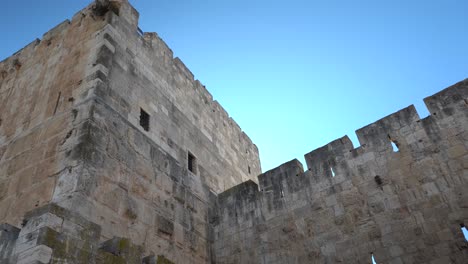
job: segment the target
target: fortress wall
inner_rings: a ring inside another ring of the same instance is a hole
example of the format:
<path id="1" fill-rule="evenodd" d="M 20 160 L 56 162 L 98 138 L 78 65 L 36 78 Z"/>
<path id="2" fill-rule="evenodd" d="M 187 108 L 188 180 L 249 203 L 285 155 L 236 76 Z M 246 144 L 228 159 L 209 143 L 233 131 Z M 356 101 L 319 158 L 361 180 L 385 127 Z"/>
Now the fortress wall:
<path id="1" fill-rule="evenodd" d="M 155 254 L 164 256 L 175 263 L 206 263 L 209 255 L 208 229 L 207 218 L 211 192 L 201 178 L 189 172 L 184 164 L 181 164 L 157 145 L 128 121 L 124 120 L 120 114 L 99 100 L 92 103 L 91 116 L 81 128 L 82 134 L 78 140 L 78 146 L 72 150 L 69 157 L 83 162 L 83 166 L 76 168 L 70 173 L 62 174 L 54 194 L 54 203 L 77 212 L 90 221 L 99 225 L 102 229 L 100 241 L 110 240 L 115 236 L 128 238 L 133 243 L 143 248 L 146 255 Z M 77 179 L 70 190 L 68 185 Z M 201 165 L 199 171 L 205 173 Z"/>
<path id="2" fill-rule="evenodd" d="M 468 223 L 467 164 L 467 115 L 468 81 L 463 81 L 424 100 L 432 115 L 421 120 L 412 105 L 357 131 L 361 147 L 355 148 L 346 136 L 306 155 L 307 170 L 295 159 L 254 179 L 260 168 L 256 147 L 192 74 L 155 33 L 137 32 L 138 13 L 124 1 L 100 1 L 91 5 L 0 64 L 0 221 L 6 222 L 0 231 L 0 260 L 41 260 L 45 257 L 82 263 L 141 263 L 143 255 L 150 257 L 145 262 L 182 263 L 369 263 L 371 252 L 379 263 L 465 263 L 467 245 L 459 228 Z M 140 107 L 150 114 L 150 129 L 146 132 L 140 125 Z M 197 157 L 194 172 L 188 170 L 188 150 Z M 391 141 L 400 147 L 398 153 L 392 150 Z"/>
<path id="3" fill-rule="evenodd" d="M 361 147 L 355 148 L 346 136 L 305 155 L 308 169 L 304 172 L 300 163 L 294 160 L 259 176 L 259 186 L 252 182 L 237 186 L 219 195 L 216 208 L 210 218 L 215 219 L 213 252 L 216 263 L 371 263 L 371 253 L 375 256 L 377 263 L 465 263 L 467 245 L 460 228 L 468 222 L 467 191 L 468 187 L 467 152 L 468 148 L 467 115 L 468 82 L 466 80 L 424 99 L 432 115 L 421 120 L 412 105 L 357 131 Z M 393 152 L 391 141 L 398 145 L 399 152 Z"/>
<path id="4" fill-rule="evenodd" d="M 170 154 L 181 163 L 187 163 L 187 152 L 189 151 L 197 158 L 198 164 L 203 165 L 210 175 L 204 175 L 207 184 L 217 193 L 248 179 L 254 179 L 261 171 L 257 148 L 234 121 L 211 95 L 178 58 L 173 58 L 173 53 L 161 39 L 154 33 L 138 33 L 136 25 L 126 22 L 133 19 L 125 19 L 120 16 L 115 15 L 110 18 L 110 23 L 103 32 L 106 38 L 113 47 L 112 53 L 105 66 L 108 71 L 109 89 L 104 93 L 103 100 L 143 132 L 165 151 Z M 147 112 L 151 117 L 149 131 L 144 131 L 139 124 L 140 108 Z M 125 12 L 136 16 L 136 12 Z"/>
<path id="5" fill-rule="evenodd" d="M 42 40 L 36 40 L 10 57 L 0 62 L 0 200 L 0 222 L 20 226 L 24 213 L 48 203 L 52 198 L 58 174 L 77 164 L 68 163 L 66 153 L 73 148 L 72 142 L 77 133 L 75 129 L 82 121 L 83 113 L 79 113 L 80 107 L 79 96 L 89 88 L 82 85 L 88 73 L 88 64 L 94 52 L 95 40 L 93 34 L 105 25 L 105 21 L 95 19 L 89 6 L 75 15 L 71 21 L 67 20 L 43 35 Z"/>
<path id="6" fill-rule="evenodd" d="M 25 212 L 52 203 L 101 227 L 98 242 L 111 241 L 116 236 L 127 238 L 145 253 L 160 256 L 169 263 L 208 263 L 211 255 L 209 246 L 212 234 L 208 220 L 208 209 L 215 196 L 214 191 L 221 191 L 261 172 L 257 148 L 237 125 L 182 63 L 154 33 L 141 34 L 137 31 L 138 13 L 125 1 L 97 1 L 45 35 L 43 40 L 34 42 L 17 54 L 1 63 L 1 107 L 10 111 L 2 111 L 0 158 L 0 220 L 18 228 L 28 220 Z M 16 248 L 29 238 L 29 228 L 23 228 L 20 233 L 3 243 L 9 245 L 16 239 Z M 140 107 L 151 116 L 149 131 L 145 131 L 140 125 Z M 188 170 L 188 150 L 197 158 L 194 172 Z M 38 252 L 58 254 L 57 248 L 49 249 L 38 243 Z M 9 251 L 0 253 L 15 258 L 20 255 Z M 69 230 L 63 229 L 59 235 L 69 236 Z"/>
<path id="7" fill-rule="evenodd" d="M 136 30 L 137 13 L 130 5 L 122 4 L 118 10 L 109 10 L 94 18 L 108 23 L 95 32 L 93 54 L 86 69 L 87 75 L 79 89 L 81 93 L 76 99 L 76 112 L 82 115 L 73 138 L 74 147 L 66 154 L 67 162 L 77 165 L 59 174 L 52 201 L 59 206 L 77 213 L 101 227 L 100 241 L 106 241 L 115 236 L 129 238 L 131 242 L 140 247 L 146 255 L 156 254 L 176 263 L 207 263 L 210 259 L 211 230 L 208 221 L 208 209 L 215 196 L 213 192 L 242 181 L 248 177 L 248 164 L 252 165 L 250 174 L 260 171 L 257 149 L 218 103 L 214 102 L 200 82 L 186 79 L 191 75 L 178 59 L 173 59 L 165 44 L 148 39 L 151 34 L 141 35 Z M 212 116 L 205 121 L 210 125 L 217 126 L 217 122 L 227 122 L 220 130 L 203 126 L 199 114 L 205 111 L 198 100 L 203 100 L 203 104 L 213 104 Z M 140 107 L 151 116 L 149 132 L 140 125 Z M 192 172 L 188 170 L 188 150 L 196 156 L 196 170 Z M 195 97 L 192 87 L 199 94 Z M 241 168 L 236 163 L 243 163 Z"/>

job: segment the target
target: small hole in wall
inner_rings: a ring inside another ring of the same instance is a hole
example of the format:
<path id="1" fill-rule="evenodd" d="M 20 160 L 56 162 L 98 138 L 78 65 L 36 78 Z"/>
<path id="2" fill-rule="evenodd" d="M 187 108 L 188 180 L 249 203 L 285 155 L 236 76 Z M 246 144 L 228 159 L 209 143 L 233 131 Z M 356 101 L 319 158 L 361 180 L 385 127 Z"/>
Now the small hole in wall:
<path id="1" fill-rule="evenodd" d="M 150 125 L 150 116 L 147 112 L 140 108 L 140 125 L 145 131 L 149 131 Z"/>
<path id="2" fill-rule="evenodd" d="M 394 152 L 399 152 L 399 149 L 397 143 L 393 141 L 391 141 L 392 147 Z"/>
<path id="3" fill-rule="evenodd" d="M 377 261 L 376 263 L 375 258 L 372 252 L 371 256 L 372 264 L 377 264 Z"/>
<path id="4" fill-rule="evenodd" d="M 464 236 L 466 241 L 468 241 L 468 231 L 465 225 L 463 224 L 459 225 L 461 226 L 461 230 Z"/>
<path id="5" fill-rule="evenodd" d="M 383 182 L 382 178 L 378 175 L 374 177 L 374 179 L 377 184 L 377 185 L 381 186 L 383 183 Z"/>
<path id="6" fill-rule="evenodd" d="M 399 152 L 399 146 L 397 141 L 393 139 L 392 138 L 389 134 L 388 137 L 390 141 L 392 146 L 393 152 Z"/>
<path id="7" fill-rule="evenodd" d="M 248 174 L 251 174 L 251 168 L 252 167 L 248 166 Z"/>

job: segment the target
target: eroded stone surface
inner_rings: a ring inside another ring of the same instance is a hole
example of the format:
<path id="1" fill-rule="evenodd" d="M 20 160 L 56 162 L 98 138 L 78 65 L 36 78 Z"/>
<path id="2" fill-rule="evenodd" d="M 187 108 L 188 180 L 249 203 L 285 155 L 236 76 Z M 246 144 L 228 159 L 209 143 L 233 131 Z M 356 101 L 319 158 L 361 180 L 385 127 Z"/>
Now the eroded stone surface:
<path id="1" fill-rule="evenodd" d="M 216 263 L 371 263 L 372 253 L 378 263 L 465 263 L 468 258 L 468 246 L 460 229 L 468 220 L 468 172 L 467 168 L 468 150 L 468 104 L 468 82 L 466 80 L 424 99 L 432 115 L 421 120 L 412 106 L 384 118 L 357 131 L 361 147 L 355 148 L 346 136 L 305 155 L 308 170 L 304 172 L 301 164 L 296 159 L 259 176 L 259 186 L 253 182 L 244 183 L 218 195 L 217 209 L 212 211 L 214 222 L 214 237 L 213 250 Z M 400 149 L 395 153 L 391 145 L 392 140 Z"/>
<path id="2" fill-rule="evenodd" d="M 0 222 L 8 223 L 0 231 L 0 262 L 5 263 L 169 263 L 369 263 L 371 254 L 381 263 L 465 263 L 467 248 L 459 227 L 467 223 L 468 140 L 467 129 L 467 80 L 426 99 L 431 116 L 421 120 L 412 106 L 356 131 L 362 147 L 354 148 L 346 136 L 306 155 L 307 171 L 295 160 L 257 177 L 261 171 L 257 148 L 203 86 L 155 33 L 143 33 L 138 28 L 138 12 L 125 0 L 98 0 L 0 64 Z M 400 148 L 393 153 L 391 142 Z"/>

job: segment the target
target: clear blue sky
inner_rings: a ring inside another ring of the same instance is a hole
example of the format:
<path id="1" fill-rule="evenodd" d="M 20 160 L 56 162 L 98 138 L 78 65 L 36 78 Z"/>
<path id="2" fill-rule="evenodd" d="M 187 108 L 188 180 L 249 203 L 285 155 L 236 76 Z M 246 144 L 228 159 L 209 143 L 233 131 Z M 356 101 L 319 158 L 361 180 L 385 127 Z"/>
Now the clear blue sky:
<path id="1" fill-rule="evenodd" d="M 304 154 L 346 134 L 357 144 L 355 130 L 411 104 L 415 104 L 422 117 L 428 114 L 422 99 L 456 82 L 468 77 L 468 15 L 468 0 L 405 0 L 383 1 L 292 0 L 286 1 L 264 0 L 241 0 L 231 1 L 209 0 L 200 1 L 186 0 L 133 0 L 133 4 L 140 12 L 140 27 L 145 31 L 156 31 L 227 110 L 259 147 L 264 171 L 295 158 L 302 160 Z M 23 1 L 3 1 L 0 13 L 1 33 L 0 60 L 8 56 L 88 4 L 90 0 L 27 0 Z"/>

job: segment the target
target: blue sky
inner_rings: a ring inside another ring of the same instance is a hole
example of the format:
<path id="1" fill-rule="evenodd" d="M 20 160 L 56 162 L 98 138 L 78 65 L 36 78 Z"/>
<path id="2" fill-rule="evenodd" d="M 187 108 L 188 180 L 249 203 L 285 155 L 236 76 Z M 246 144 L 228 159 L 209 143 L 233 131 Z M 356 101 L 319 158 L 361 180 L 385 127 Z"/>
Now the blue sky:
<path id="1" fill-rule="evenodd" d="M 468 22 L 468 0 L 391 1 L 297 0 L 282 1 L 268 0 L 205 1 L 179 0 L 133 0 L 133 5 L 140 11 L 140 27 L 145 31 L 156 31 L 217 99 L 259 147 L 263 169 L 268 170 L 294 158 L 302 160 L 304 154 L 346 134 L 358 145 L 353 131 L 413 103 L 423 118 L 428 114 L 422 102 L 423 98 L 468 77 L 468 36 L 466 29 Z M 26 0 L 22 1 L 5 1 L 0 12 L 2 40 L 0 44 L 0 59 L 7 57 L 63 20 L 69 17 L 92 1 L 86 0 Z"/>

